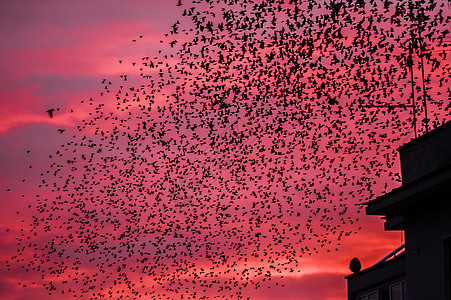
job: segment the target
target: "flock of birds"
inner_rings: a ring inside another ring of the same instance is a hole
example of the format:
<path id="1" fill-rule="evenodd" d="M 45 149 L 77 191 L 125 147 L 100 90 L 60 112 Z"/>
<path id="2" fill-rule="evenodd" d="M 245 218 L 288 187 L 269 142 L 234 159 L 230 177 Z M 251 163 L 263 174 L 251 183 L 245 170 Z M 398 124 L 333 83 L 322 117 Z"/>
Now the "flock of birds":
<path id="1" fill-rule="evenodd" d="M 34 199 L 38 204 L 29 228 L 18 240 L 18 253 L 7 262 L 20 265 L 27 271 L 42 275 L 41 283 L 50 293 L 91 298 L 193 299 L 250 297 L 250 290 L 271 282 L 275 286 L 283 283 L 282 277 L 302 270 L 302 257 L 328 251 L 339 251 L 341 239 L 358 231 L 358 217 L 364 203 L 400 181 L 396 161 L 395 148 L 413 136 L 412 96 L 409 68 L 412 63 L 416 84 L 413 91 L 419 120 L 425 111 L 421 101 L 426 100 L 430 119 L 422 121 L 435 128 L 448 119 L 451 106 L 449 81 L 450 75 L 447 38 L 450 18 L 446 1 L 349 1 L 207 0 L 203 1 L 173 1 L 183 14 L 162 41 L 163 49 L 156 55 L 133 60 L 122 58 L 119 64 L 130 64 L 138 72 L 103 81 L 101 95 L 82 102 L 92 108 L 89 118 L 80 124 L 71 139 L 67 130 L 68 140 L 52 155 L 50 169 L 43 171 L 41 188 L 46 196 Z M 421 89 L 420 58 L 424 63 L 426 91 Z M 48 110 L 49 118 L 56 118 L 65 108 Z M 133 44 L 146 38 L 143 33 Z"/>

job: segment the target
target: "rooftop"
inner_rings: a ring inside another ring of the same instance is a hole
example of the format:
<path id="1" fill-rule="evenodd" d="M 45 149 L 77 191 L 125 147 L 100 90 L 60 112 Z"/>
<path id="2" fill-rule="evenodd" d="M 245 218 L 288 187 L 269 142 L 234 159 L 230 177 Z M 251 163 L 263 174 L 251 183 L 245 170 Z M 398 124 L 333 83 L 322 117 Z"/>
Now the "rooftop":
<path id="1" fill-rule="evenodd" d="M 404 229 L 404 219 L 405 213 L 411 209 L 416 208 L 423 204 L 432 205 L 436 201 L 441 201 L 439 195 L 449 186 L 451 186 L 451 122 L 447 122 L 443 126 L 433 130 L 426 134 L 404 145 L 398 149 L 401 159 L 402 186 L 367 203 L 366 212 L 369 215 L 380 215 L 385 216 L 385 230 L 400 230 Z"/>

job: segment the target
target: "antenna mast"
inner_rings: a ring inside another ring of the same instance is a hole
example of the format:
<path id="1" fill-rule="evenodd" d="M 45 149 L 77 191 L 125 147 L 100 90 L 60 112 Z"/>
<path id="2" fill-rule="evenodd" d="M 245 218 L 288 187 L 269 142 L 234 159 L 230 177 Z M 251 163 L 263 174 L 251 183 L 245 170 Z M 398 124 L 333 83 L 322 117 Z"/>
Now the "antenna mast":
<path id="1" fill-rule="evenodd" d="M 429 120 L 427 116 L 427 97 L 425 85 L 424 66 L 423 56 L 424 54 L 423 49 L 424 51 L 424 45 L 421 36 L 421 28 L 419 23 L 418 27 L 419 47 L 420 51 L 420 55 L 422 78 L 423 98 L 424 113 L 424 117 L 423 122 L 427 133 L 429 130 L 428 124 Z M 419 22 L 421 21 L 419 16 L 418 15 Z"/>
<path id="2" fill-rule="evenodd" d="M 425 127 L 426 134 L 429 130 L 429 121 L 427 111 L 427 94 L 425 85 L 424 64 L 424 43 L 421 35 L 423 16 L 420 12 L 420 10 L 418 7 L 417 16 L 417 22 L 418 38 L 416 39 L 415 35 L 415 30 L 413 27 L 411 30 L 411 37 L 408 61 L 407 62 L 410 69 L 411 76 L 412 98 L 412 105 L 413 125 L 415 134 L 415 138 L 417 138 L 416 115 L 415 95 L 415 91 L 413 69 L 413 59 L 414 47 L 419 49 L 418 58 L 419 56 L 421 67 L 422 82 L 423 96 L 424 118 L 422 122 Z M 413 23 L 415 18 L 413 13 L 414 7 L 412 1 L 409 1 L 411 21 L 412 19 Z"/>
<path id="3" fill-rule="evenodd" d="M 412 41 L 411 41 L 409 49 L 408 65 L 410 69 L 411 77 L 411 82 L 412 92 L 411 96 L 412 102 L 412 109 L 413 121 L 413 125 L 415 136 L 415 140 L 417 137 L 416 118 L 416 114 L 415 97 L 414 81 L 413 70 L 413 48 Z"/>

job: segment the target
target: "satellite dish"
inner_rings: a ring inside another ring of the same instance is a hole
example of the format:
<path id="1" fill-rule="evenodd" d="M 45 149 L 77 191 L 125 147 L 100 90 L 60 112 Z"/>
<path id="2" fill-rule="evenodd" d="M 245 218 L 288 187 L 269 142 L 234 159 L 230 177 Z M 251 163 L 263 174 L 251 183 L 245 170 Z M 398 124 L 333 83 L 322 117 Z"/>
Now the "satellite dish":
<path id="1" fill-rule="evenodd" d="M 355 273 L 359 272 L 361 269 L 361 264 L 359 259 L 355 257 L 350 261 L 350 263 L 349 267 L 352 272 Z"/>

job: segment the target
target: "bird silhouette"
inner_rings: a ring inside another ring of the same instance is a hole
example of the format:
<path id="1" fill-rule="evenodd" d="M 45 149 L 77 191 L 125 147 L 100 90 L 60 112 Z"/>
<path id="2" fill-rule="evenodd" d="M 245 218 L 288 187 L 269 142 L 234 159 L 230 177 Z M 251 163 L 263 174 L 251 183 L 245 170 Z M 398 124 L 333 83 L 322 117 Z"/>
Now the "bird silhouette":
<path id="1" fill-rule="evenodd" d="M 50 118 L 53 118 L 54 113 L 55 109 L 49 109 L 45 112 L 47 112 Z"/>

